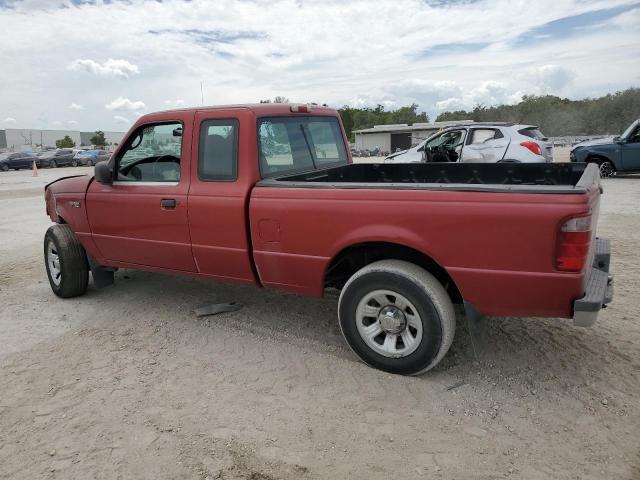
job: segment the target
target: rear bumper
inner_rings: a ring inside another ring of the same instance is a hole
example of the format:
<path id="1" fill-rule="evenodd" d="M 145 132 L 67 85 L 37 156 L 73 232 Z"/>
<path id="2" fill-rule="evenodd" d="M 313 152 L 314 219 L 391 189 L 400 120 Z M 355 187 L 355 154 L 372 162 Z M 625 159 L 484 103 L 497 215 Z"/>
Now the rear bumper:
<path id="1" fill-rule="evenodd" d="M 609 273 L 610 263 L 610 243 L 608 239 L 602 238 L 597 238 L 596 241 L 594 261 L 592 266 L 587 274 L 587 278 L 585 295 L 581 298 L 574 301 L 574 309 L 573 321 L 576 326 L 588 327 L 593 325 L 597 319 L 600 310 L 613 300 L 613 276 Z"/>

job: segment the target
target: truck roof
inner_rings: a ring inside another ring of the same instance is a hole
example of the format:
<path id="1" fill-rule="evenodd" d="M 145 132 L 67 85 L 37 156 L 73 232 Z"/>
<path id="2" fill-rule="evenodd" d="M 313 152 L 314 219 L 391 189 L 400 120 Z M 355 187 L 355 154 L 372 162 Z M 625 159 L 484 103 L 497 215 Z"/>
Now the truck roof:
<path id="1" fill-rule="evenodd" d="M 152 115 L 156 113 L 163 113 L 175 111 L 213 111 L 239 109 L 245 109 L 252 110 L 258 116 L 281 115 L 292 113 L 291 107 L 296 106 L 307 106 L 312 114 L 319 113 L 336 115 L 336 109 L 313 104 L 295 103 L 256 103 L 254 104 L 233 104 L 225 105 L 203 106 L 173 109 L 166 110 L 150 113 L 143 116 Z"/>

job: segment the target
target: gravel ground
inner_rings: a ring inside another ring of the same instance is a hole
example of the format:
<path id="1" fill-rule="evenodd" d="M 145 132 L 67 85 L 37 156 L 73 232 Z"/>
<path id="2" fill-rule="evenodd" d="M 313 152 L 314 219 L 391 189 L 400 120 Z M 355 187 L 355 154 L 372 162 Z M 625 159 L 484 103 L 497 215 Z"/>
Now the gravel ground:
<path id="1" fill-rule="evenodd" d="M 640 334 L 638 298 L 640 276 L 640 178 L 617 178 L 605 181 L 599 233 L 612 239 L 616 291 L 614 303 L 602 313 L 598 324 L 590 329 L 576 329 L 563 319 L 488 319 L 486 333 L 473 342 L 462 317 L 451 352 L 436 370 L 417 378 L 394 376 L 366 367 L 355 358 L 341 338 L 336 319 L 336 297 L 309 299 L 269 291 L 132 271 L 118 271 L 115 285 L 69 301 L 56 298 L 49 289 L 42 259 L 42 237 L 49 223 L 44 212 L 42 186 L 54 177 L 86 172 L 87 168 L 42 170 L 37 178 L 25 171 L 0 174 L 0 479 L 64 478 L 245 479 L 257 480 L 322 478 L 633 479 L 640 479 Z M 241 311 L 198 320 L 191 310 L 204 304 L 236 300 L 246 304 Z"/>

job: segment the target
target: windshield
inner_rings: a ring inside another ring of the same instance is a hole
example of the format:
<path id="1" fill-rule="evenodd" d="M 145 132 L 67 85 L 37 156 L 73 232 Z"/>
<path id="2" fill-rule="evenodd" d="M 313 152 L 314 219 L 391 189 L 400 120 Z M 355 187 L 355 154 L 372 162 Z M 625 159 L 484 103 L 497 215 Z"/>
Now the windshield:
<path id="1" fill-rule="evenodd" d="M 348 157 L 339 123 L 335 117 L 323 117 L 319 116 L 303 117 L 280 117 L 264 118 L 259 121 L 258 128 L 260 155 L 260 166 L 263 177 L 273 176 L 287 172 L 299 170 L 308 170 L 324 168 L 335 165 L 345 165 L 348 161 Z"/>
<path id="2" fill-rule="evenodd" d="M 10 154 L 11 153 L 3 153 L 1 154 L 0 155 L 0 160 L 4 160 L 8 158 Z"/>
<path id="3" fill-rule="evenodd" d="M 629 137 L 633 131 L 636 126 L 640 123 L 640 119 L 633 122 L 629 126 L 624 132 L 621 136 L 620 138 L 625 139 Z"/>

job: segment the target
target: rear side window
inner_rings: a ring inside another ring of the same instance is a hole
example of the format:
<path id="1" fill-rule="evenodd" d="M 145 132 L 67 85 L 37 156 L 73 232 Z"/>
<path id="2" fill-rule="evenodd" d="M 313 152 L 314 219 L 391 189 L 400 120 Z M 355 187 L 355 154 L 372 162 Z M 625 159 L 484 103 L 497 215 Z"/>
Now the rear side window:
<path id="1" fill-rule="evenodd" d="M 526 128 L 518 130 L 518 133 L 525 136 L 538 140 L 543 140 L 547 138 L 536 128 L 534 127 L 531 128 Z"/>
<path id="2" fill-rule="evenodd" d="M 348 157 L 339 123 L 335 117 L 310 117 L 295 116 L 291 117 L 274 117 L 261 119 L 258 124 L 258 130 L 261 172 L 263 177 L 273 176 L 292 171 L 319 169 L 334 165 L 347 164 Z"/>
<path id="3" fill-rule="evenodd" d="M 198 170 L 198 176 L 201 180 L 216 181 L 232 181 L 237 179 L 238 124 L 238 119 L 212 119 L 203 121 L 200 128 Z"/>
<path id="4" fill-rule="evenodd" d="M 471 132 L 470 144 L 479 144 L 495 139 L 503 138 L 502 134 L 499 130 L 491 129 L 473 129 Z"/>

